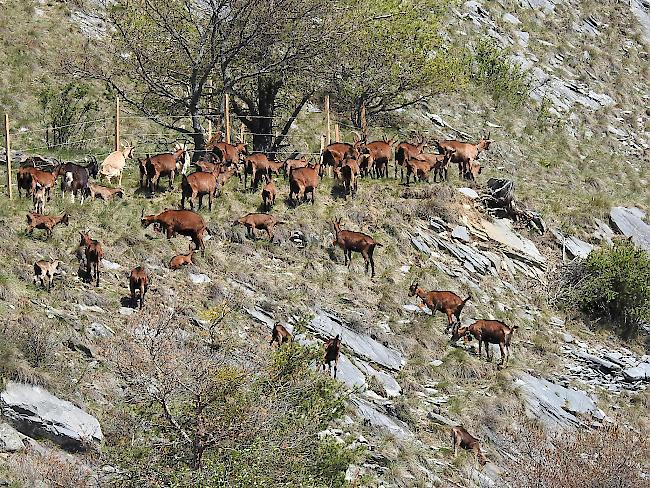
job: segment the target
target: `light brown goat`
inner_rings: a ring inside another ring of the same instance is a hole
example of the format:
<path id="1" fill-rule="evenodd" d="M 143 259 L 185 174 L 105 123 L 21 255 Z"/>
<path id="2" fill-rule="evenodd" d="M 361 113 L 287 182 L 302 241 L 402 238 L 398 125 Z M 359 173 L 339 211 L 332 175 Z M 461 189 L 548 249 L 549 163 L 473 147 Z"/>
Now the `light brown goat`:
<path id="1" fill-rule="evenodd" d="M 394 146 L 396 141 L 393 139 L 383 139 L 385 140 L 371 142 L 362 147 L 360 152 L 363 154 L 365 153 L 369 155 L 374 163 L 371 169 L 371 175 L 377 178 L 386 177 L 388 176 L 388 166 L 392 151 L 392 147 Z"/>
<path id="2" fill-rule="evenodd" d="M 239 169 L 237 165 L 231 165 L 226 167 L 226 169 L 219 173 L 217 177 L 217 180 L 219 191 L 221 191 L 225 185 L 234 174 L 240 175 Z"/>
<path id="3" fill-rule="evenodd" d="M 404 170 L 406 162 L 411 158 L 419 154 L 421 154 L 426 144 L 422 138 L 419 143 L 415 144 L 407 142 L 403 142 L 398 145 L 395 152 L 395 178 L 397 178 L 397 171 L 399 165 L 401 168 L 401 180 L 404 180 Z"/>
<path id="4" fill-rule="evenodd" d="M 340 336 L 337 334 L 335 338 L 327 340 L 324 345 L 325 345 L 325 352 L 323 362 L 323 372 L 327 364 L 328 372 L 331 376 L 332 366 L 333 362 L 334 378 L 338 377 L 337 376 L 337 370 L 339 358 L 340 357 L 341 341 Z"/>
<path id="5" fill-rule="evenodd" d="M 56 167 L 52 172 L 45 171 L 37 169 L 31 170 L 31 193 L 33 194 L 36 190 L 37 185 L 42 186 L 45 190 L 45 194 L 48 201 L 51 199 L 51 191 L 55 184 L 59 173 L 58 168 L 60 167 Z"/>
<path id="6" fill-rule="evenodd" d="M 198 196 L 198 210 L 202 208 L 203 196 L 208 195 L 208 207 L 211 212 L 213 198 L 215 198 L 219 187 L 215 174 L 199 171 L 187 176 L 183 174 L 181 185 L 182 196 L 181 199 L 181 208 L 185 210 L 185 200 L 189 199 L 191 209 L 194 210 L 195 202 Z"/>
<path id="7" fill-rule="evenodd" d="M 341 230 L 340 226 L 341 218 L 332 223 L 335 231 L 335 238 L 332 244 L 340 247 L 344 250 L 345 264 L 349 267 L 351 266 L 352 252 L 360 252 L 365 261 L 365 271 L 367 274 L 370 265 L 372 272 L 370 277 L 375 277 L 375 268 L 373 256 L 376 247 L 383 247 L 371 237 L 363 233 L 345 230 Z"/>
<path id="8" fill-rule="evenodd" d="M 271 339 L 269 343 L 269 347 L 274 343 L 272 342 L 277 342 L 279 348 L 282 344 L 292 342 L 293 338 L 286 328 L 280 324 L 275 323 L 273 328 L 272 333 Z"/>
<path id="9" fill-rule="evenodd" d="M 277 187 L 274 181 L 267 175 L 266 180 L 267 182 L 262 191 L 262 199 L 264 210 L 268 211 L 274 206 L 277 194 Z"/>
<path id="10" fill-rule="evenodd" d="M 266 230 L 270 242 L 273 240 L 273 229 L 275 225 L 285 224 L 285 222 L 277 220 L 274 216 L 263 213 L 250 213 L 232 222 L 232 226 L 243 225 L 246 227 L 248 235 L 256 239 L 254 231 L 255 229 Z"/>
<path id="11" fill-rule="evenodd" d="M 55 275 L 61 272 L 60 268 L 61 262 L 57 260 L 51 261 L 40 260 L 34 263 L 34 276 L 33 280 L 35 285 L 38 280 L 42 287 L 46 287 L 48 292 L 51 290 L 52 285 Z"/>
<path id="12" fill-rule="evenodd" d="M 63 224 L 67 226 L 69 223 L 69 218 L 67 212 L 60 216 L 48 216 L 32 212 L 27 215 L 27 221 L 28 225 L 25 231 L 27 234 L 31 234 L 35 228 L 38 229 L 45 230 L 46 239 L 52 236 L 52 230 L 56 225 Z"/>
<path id="13" fill-rule="evenodd" d="M 235 144 L 235 145 L 223 142 L 218 142 L 213 147 L 213 152 L 223 164 L 239 165 L 244 157 L 248 155 L 246 144 L 241 143 Z"/>
<path id="14" fill-rule="evenodd" d="M 94 199 L 100 199 L 105 201 L 109 201 L 115 198 L 124 198 L 124 191 L 119 188 L 110 188 L 94 184 L 89 184 L 90 197 Z"/>
<path id="15" fill-rule="evenodd" d="M 487 361 L 491 361 L 489 350 L 489 344 L 498 344 L 500 349 L 501 357 L 500 365 L 502 366 L 509 361 L 509 348 L 512 336 L 518 326 L 514 326 L 510 327 L 500 321 L 494 320 L 479 320 L 467 327 L 455 328 L 452 338 L 453 342 L 461 338 L 467 338 L 472 335 L 479 343 L 479 359 L 481 356 L 482 348 L 482 344 L 485 343 Z"/>
<path id="16" fill-rule="evenodd" d="M 33 193 L 33 199 L 34 211 L 39 214 L 44 214 L 44 207 L 46 196 L 46 188 L 37 183 Z"/>
<path id="17" fill-rule="evenodd" d="M 473 451 L 476 457 L 476 461 L 483 467 L 488 461 L 482 451 L 479 440 L 474 437 L 462 426 L 456 426 L 452 428 L 451 436 L 454 449 L 454 458 L 457 458 L 459 446 L 464 449 Z"/>
<path id="18" fill-rule="evenodd" d="M 423 308 L 426 305 L 434 315 L 436 311 L 440 311 L 446 314 L 448 319 L 448 324 L 445 332 L 449 331 L 454 322 L 454 316 L 457 323 L 460 323 L 460 315 L 467 302 L 472 299 L 471 294 L 464 300 L 454 293 L 449 291 L 426 291 L 419 287 L 417 283 L 410 285 L 409 296 L 412 297 L 417 295 L 422 301 L 419 308 Z"/>
<path id="19" fill-rule="evenodd" d="M 314 198 L 315 190 L 319 183 L 320 163 L 312 167 L 310 166 L 295 169 L 290 173 L 289 182 L 290 185 L 289 200 L 294 207 L 302 194 L 303 201 L 307 201 L 307 194 L 311 193 L 311 202 L 313 206 L 315 200 Z M 295 202 L 293 196 L 295 194 L 296 200 Z"/>
<path id="20" fill-rule="evenodd" d="M 266 175 L 270 176 L 273 174 L 279 174 L 280 169 L 284 168 L 285 162 L 283 161 L 269 160 L 267 156 L 261 153 L 255 153 L 246 158 L 244 162 L 245 169 L 244 176 L 244 189 L 246 186 L 247 174 L 251 174 L 251 188 L 256 188 L 259 181 L 259 175 Z"/>
<path id="21" fill-rule="evenodd" d="M 167 239 L 170 239 L 178 234 L 190 237 L 195 245 L 195 249 L 200 250 L 205 254 L 205 243 L 204 236 L 205 232 L 211 233 L 200 215 L 190 210 L 166 210 L 161 213 L 156 215 L 149 215 L 145 216 L 143 211 L 141 219 L 141 223 L 144 229 L 154 223 L 159 225 L 161 231 L 166 233 Z"/>
<path id="22" fill-rule="evenodd" d="M 291 173 L 294 169 L 306 167 L 309 162 L 304 156 L 300 159 L 287 159 L 284 163 L 284 179 L 286 180 Z"/>
<path id="23" fill-rule="evenodd" d="M 139 266 L 131 270 L 129 280 L 129 286 L 131 297 L 131 304 L 133 308 L 136 308 L 139 300 L 139 308 L 142 309 L 144 303 L 145 295 L 148 289 L 149 283 L 149 279 L 146 270 L 143 266 Z"/>
<path id="24" fill-rule="evenodd" d="M 159 181 L 161 177 L 166 176 L 169 178 L 169 189 L 173 189 L 173 181 L 175 176 L 182 166 L 181 162 L 185 155 L 185 150 L 183 146 L 174 152 L 155 155 L 153 156 L 147 155 L 146 162 L 146 173 L 149 190 L 153 192 L 155 187 L 159 189 Z"/>
<path id="25" fill-rule="evenodd" d="M 176 270 L 186 265 L 193 265 L 193 258 L 195 251 L 190 245 L 188 253 L 186 254 L 177 255 L 172 258 L 169 263 L 169 269 Z"/>
<path id="26" fill-rule="evenodd" d="M 477 144 L 466 143 L 454 140 L 446 140 L 436 141 L 436 145 L 441 153 L 454 152 L 451 155 L 451 163 L 458 164 L 459 170 L 459 178 L 464 178 L 474 180 L 481 171 L 481 166 L 477 160 L 481 152 L 488 150 L 490 145 L 493 141 L 490 138 L 489 132 L 487 137 L 482 137 Z"/>
<path id="27" fill-rule="evenodd" d="M 80 246 L 84 246 L 84 252 L 86 260 L 86 279 L 91 281 L 94 277 L 97 286 L 99 286 L 100 276 L 100 263 L 104 256 L 104 252 L 101 245 L 98 240 L 91 239 L 87 233 L 80 232 Z"/>

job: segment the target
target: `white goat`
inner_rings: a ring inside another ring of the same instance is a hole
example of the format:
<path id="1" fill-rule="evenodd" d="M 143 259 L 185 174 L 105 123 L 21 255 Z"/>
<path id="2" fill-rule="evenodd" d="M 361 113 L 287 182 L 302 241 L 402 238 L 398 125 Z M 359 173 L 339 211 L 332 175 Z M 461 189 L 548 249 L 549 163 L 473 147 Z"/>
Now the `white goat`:
<path id="1" fill-rule="evenodd" d="M 110 153 L 102 163 L 99 173 L 100 177 L 105 176 L 110 185 L 111 179 L 117 177 L 119 178 L 118 186 L 122 186 L 122 173 L 128 159 L 132 159 L 134 148 L 131 144 L 127 144 L 123 150 Z"/>

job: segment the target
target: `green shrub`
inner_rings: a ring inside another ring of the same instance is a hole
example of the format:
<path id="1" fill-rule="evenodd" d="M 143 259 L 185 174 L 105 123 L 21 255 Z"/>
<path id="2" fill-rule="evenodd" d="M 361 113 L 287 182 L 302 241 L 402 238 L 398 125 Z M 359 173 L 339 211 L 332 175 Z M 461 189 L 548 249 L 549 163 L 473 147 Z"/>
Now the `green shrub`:
<path id="1" fill-rule="evenodd" d="M 617 242 L 613 247 L 592 252 L 587 259 L 573 264 L 566 268 L 560 286 L 560 299 L 563 306 L 575 308 L 595 318 L 604 318 L 621 327 L 626 337 L 637 331 L 639 323 L 650 320 L 650 259 L 647 253 L 629 242 Z"/>

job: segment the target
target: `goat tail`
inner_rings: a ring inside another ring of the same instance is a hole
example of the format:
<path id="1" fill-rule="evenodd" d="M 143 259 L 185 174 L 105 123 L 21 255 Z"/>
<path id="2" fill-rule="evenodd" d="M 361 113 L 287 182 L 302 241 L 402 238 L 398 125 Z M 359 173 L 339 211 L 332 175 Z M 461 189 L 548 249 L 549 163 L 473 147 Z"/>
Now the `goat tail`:
<path id="1" fill-rule="evenodd" d="M 374 246 L 377 247 L 384 247 L 383 244 L 375 242 Z"/>

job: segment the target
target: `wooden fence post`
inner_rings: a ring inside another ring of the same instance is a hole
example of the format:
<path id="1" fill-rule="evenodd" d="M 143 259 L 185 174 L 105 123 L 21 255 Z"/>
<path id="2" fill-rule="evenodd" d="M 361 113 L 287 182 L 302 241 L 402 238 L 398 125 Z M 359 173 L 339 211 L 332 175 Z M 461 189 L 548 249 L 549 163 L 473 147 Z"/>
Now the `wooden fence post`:
<path id="1" fill-rule="evenodd" d="M 361 109 L 360 118 L 361 116 L 361 123 L 362 137 L 364 141 L 368 141 L 368 131 L 366 115 L 366 109 L 365 104 L 362 104 Z"/>
<path id="2" fill-rule="evenodd" d="M 13 197 L 12 192 L 12 179 L 11 172 L 12 168 L 11 153 L 10 140 L 9 121 L 9 117 L 7 113 L 5 113 L 5 130 L 6 152 L 6 158 L 7 184 L 8 194 L 10 201 Z"/>
<path id="3" fill-rule="evenodd" d="M 229 96 L 228 92 L 225 94 L 225 99 L 224 103 L 225 107 L 224 110 L 225 119 L 226 139 L 226 143 L 231 144 L 230 121 Z"/>
<path id="4" fill-rule="evenodd" d="M 322 158 L 323 152 L 326 146 L 326 136 L 325 134 L 321 134 L 320 146 L 320 150 L 319 161 L 322 165 Z"/>
<path id="5" fill-rule="evenodd" d="M 211 81 L 208 85 L 208 141 L 211 140 L 212 136 L 213 127 L 212 126 L 212 118 L 211 120 L 212 114 L 212 84 Z"/>
<path id="6" fill-rule="evenodd" d="M 114 151 L 120 151 L 120 101 L 119 96 L 116 96 L 115 121 L 115 146 Z"/>
<path id="7" fill-rule="evenodd" d="M 245 144 L 245 127 L 243 123 L 242 123 L 240 127 L 240 138 L 239 136 L 240 141 L 238 142 Z"/>
<path id="8" fill-rule="evenodd" d="M 326 142 L 328 146 L 331 142 L 331 129 L 330 106 L 330 99 L 329 95 L 326 95 L 325 100 L 326 123 L 327 124 L 326 133 Z"/>
<path id="9" fill-rule="evenodd" d="M 335 142 L 340 142 L 340 128 L 338 123 L 336 124 L 335 125 Z"/>

